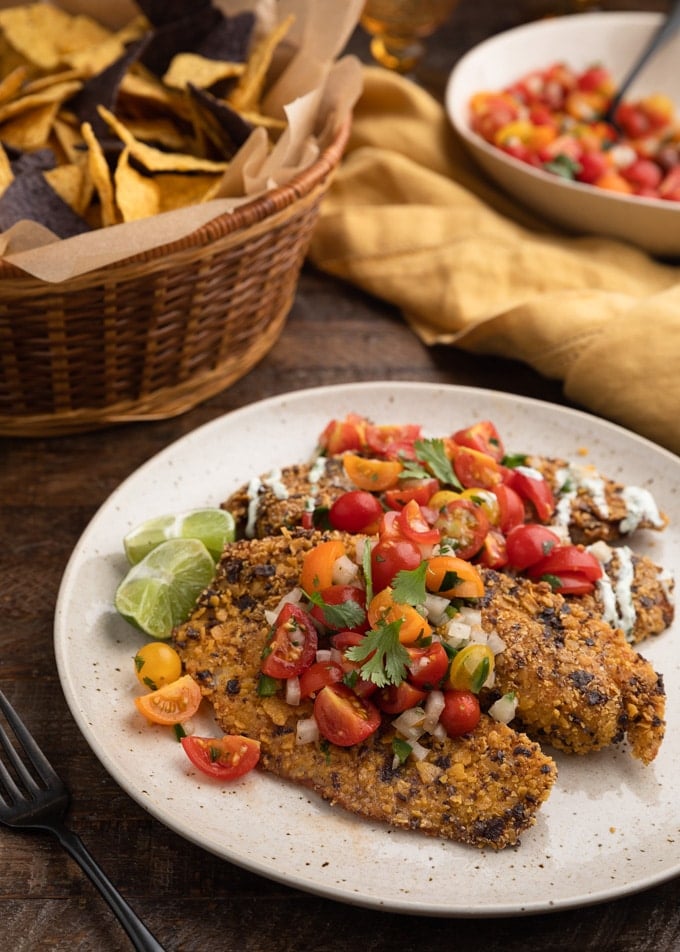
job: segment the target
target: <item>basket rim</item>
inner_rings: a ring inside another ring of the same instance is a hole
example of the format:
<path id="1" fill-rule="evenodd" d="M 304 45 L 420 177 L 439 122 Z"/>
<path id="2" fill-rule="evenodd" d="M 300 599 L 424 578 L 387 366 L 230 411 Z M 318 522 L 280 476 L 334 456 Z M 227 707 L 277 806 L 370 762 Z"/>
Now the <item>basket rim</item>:
<path id="1" fill-rule="evenodd" d="M 285 210 L 325 181 L 340 162 L 349 138 L 353 117 L 349 115 L 338 126 L 331 141 L 324 148 L 315 161 L 297 174 L 288 182 L 264 193 L 230 211 L 221 213 L 186 236 L 140 252 L 115 262 L 112 268 L 150 262 L 179 250 L 205 246 L 224 236 L 244 230 L 265 220 L 274 214 Z M 0 257 L 0 278 L 19 279 L 28 277 L 24 271 Z M 112 266 L 107 266 L 104 270 L 110 271 Z"/>

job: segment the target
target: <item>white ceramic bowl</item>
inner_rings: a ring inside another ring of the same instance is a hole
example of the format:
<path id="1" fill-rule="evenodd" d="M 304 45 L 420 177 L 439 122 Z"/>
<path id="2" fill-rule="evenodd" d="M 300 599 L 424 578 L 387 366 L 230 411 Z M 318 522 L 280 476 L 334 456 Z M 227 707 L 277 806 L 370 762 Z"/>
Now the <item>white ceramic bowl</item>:
<path id="1" fill-rule="evenodd" d="M 490 145 L 470 129 L 467 107 L 472 95 L 483 90 L 496 91 L 534 69 L 542 69 L 559 60 L 578 70 L 599 62 L 610 70 L 616 83 L 621 81 L 650 37 L 660 24 L 662 17 L 654 13 L 615 13 L 611 12 L 564 16 L 533 22 L 494 36 L 475 47 L 461 59 L 451 74 L 446 91 L 446 107 L 454 127 L 483 170 L 509 193 L 539 214 L 574 233 L 605 236 L 624 240 L 653 254 L 680 257 L 680 203 L 628 196 L 565 180 L 516 160 Z M 679 33 L 647 64 L 626 96 L 631 99 L 654 92 L 661 92 L 671 97 L 680 113 L 680 37 Z"/>

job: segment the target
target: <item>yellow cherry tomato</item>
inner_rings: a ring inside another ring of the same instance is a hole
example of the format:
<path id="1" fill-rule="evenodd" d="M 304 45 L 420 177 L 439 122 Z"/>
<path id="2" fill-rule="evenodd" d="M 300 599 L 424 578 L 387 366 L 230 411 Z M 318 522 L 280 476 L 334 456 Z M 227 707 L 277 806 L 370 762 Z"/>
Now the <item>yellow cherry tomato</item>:
<path id="1" fill-rule="evenodd" d="M 451 688 L 457 690 L 468 690 L 478 694 L 494 668 L 495 662 L 493 653 L 487 644 L 471 643 L 457 653 L 451 664 L 449 676 L 449 683 Z"/>
<path id="2" fill-rule="evenodd" d="M 492 526 L 497 526 L 500 519 L 500 508 L 498 498 L 491 490 L 480 487 L 472 487 L 464 490 L 461 494 L 462 497 L 468 499 L 483 509 L 486 513 Z"/>
<path id="3" fill-rule="evenodd" d="M 446 507 L 448 503 L 460 497 L 461 493 L 450 490 L 439 490 L 430 498 L 427 504 L 429 508 L 439 511 Z"/>
<path id="4" fill-rule="evenodd" d="M 134 657 L 134 661 L 137 677 L 141 684 L 153 691 L 178 679 L 182 673 L 182 665 L 180 657 L 176 650 L 166 642 L 157 641 L 147 643 L 139 649 Z"/>

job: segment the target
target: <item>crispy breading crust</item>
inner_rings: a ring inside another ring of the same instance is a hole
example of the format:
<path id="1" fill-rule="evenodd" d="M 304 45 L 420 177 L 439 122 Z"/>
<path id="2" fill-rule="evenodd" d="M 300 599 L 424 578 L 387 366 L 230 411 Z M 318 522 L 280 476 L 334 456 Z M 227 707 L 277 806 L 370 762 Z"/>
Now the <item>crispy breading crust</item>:
<path id="1" fill-rule="evenodd" d="M 191 618 L 175 630 L 174 640 L 187 672 L 194 677 L 214 709 L 216 719 L 226 733 L 242 733 L 262 743 L 260 766 L 286 779 L 313 789 L 323 798 L 362 817 L 480 847 L 501 848 L 518 843 L 521 833 L 534 823 L 537 810 L 548 795 L 556 777 L 556 765 L 528 737 L 484 715 L 475 731 L 464 737 L 432 742 L 432 753 L 426 762 L 408 761 L 396 770 L 392 768 L 391 728 L 388 722 L 365 742 L 347 749 L 328 744 L 295 744 L 296 722 L 312 713 L 310 700 L 293 709 L 282 697 L 261 698 L 256 693 L 262 654 L 269 628 L 264 613 L 298 582 L 302 554 L 323 538 L 318 534 L 285 532 L 280 536 L 259 540 L 237 542 L 226 547 L 213 584 L 203 593 Z M 349 536 L 348 547 L 356 542 Z"/>
<path id="2" fill-rule="evenodd" d="M 272 474 L 264 474 L 254 485 L 247 484 L 241 487 L 222 504 L 222 508 L 231 512 L 235 519 L 237 538 L 251 537 L 262 538 L 279 533 L 282 528 L 293 528 L 300 525 L 304 513 L 310 511 L 310 507 L 329 507 L 337 497 L 353 487 L 345 473 L 341 457 L 320 457 L 317 463 L 300 464 L 289 466 Z"/>
<path id="3" fill-rule="evenodd" d="M 602 512 L 594 495 L 586 486 L 580 487 L 571 502 L 568 529 L 570 540 L 575 543 L 590 544 L 599 540 L 611 543 L 616 543 L 630 534 L 621 530 L 621 524 L 629 514 L 628 507 L 624 497 L 624 484 L 598 474 L 597 478 L 601 485 L 604 498 L 606 502 L 606 512 Z M 558 473 L 570 467 L 566 460 L 535 456 L 529 456 L 526 463 L 541 472 L 557 495 L 559 488 Z M 656 524 L 646 518 L 641 518 L 635 529 L 661 530 L 668 524 L 668 518 L 660 512 L 660 523 Z"/>
<path id="4" fill-rule="evenodd" d="M 665 696 L 662 678 L 626 641 L 622 631 L 612 628 L 601 619 L 600 610 L 577 599 L 565 599 L 552 591 L 548 583 L 534 583 L 489 570 L 484 570 L 485 593 L 482 600 L 482 624 L 486 631 L 495 631 L 507 646 L 496 658 L 496 692 L 516 691 L 518 698 L 517 718 L 534 740 L 546 741 L 557 749 L 579 754 L 600 749 L 627 737 L 634 756 L 647 763 L 655 758 L 664 735 Z"/>

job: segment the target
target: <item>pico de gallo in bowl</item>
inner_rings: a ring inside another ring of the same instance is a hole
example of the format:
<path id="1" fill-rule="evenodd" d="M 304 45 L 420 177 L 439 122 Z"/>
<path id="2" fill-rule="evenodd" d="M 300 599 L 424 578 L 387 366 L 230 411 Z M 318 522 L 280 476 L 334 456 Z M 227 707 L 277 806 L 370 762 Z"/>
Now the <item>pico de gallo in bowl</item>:
<path id="1" fill-rule="evenodd" d="M 482 169 L 515 198 L 548 219 L 574 232 L 619 238 L 655 254 L 680 255 L 680 229 L 677 223 L 680 176 L 679 83 L 674 66 L 680 51 L 680 40 L 674 38 L 646 67 L 619 107 L 613 124 L 604 120 L 607 109 L 630 65 L 660 21 L 660 15 L 637 13 L 598 13 L 537 21 L 491 37 L 466 54 L 451 73 L 445 101 L 453 126 Z"/>

